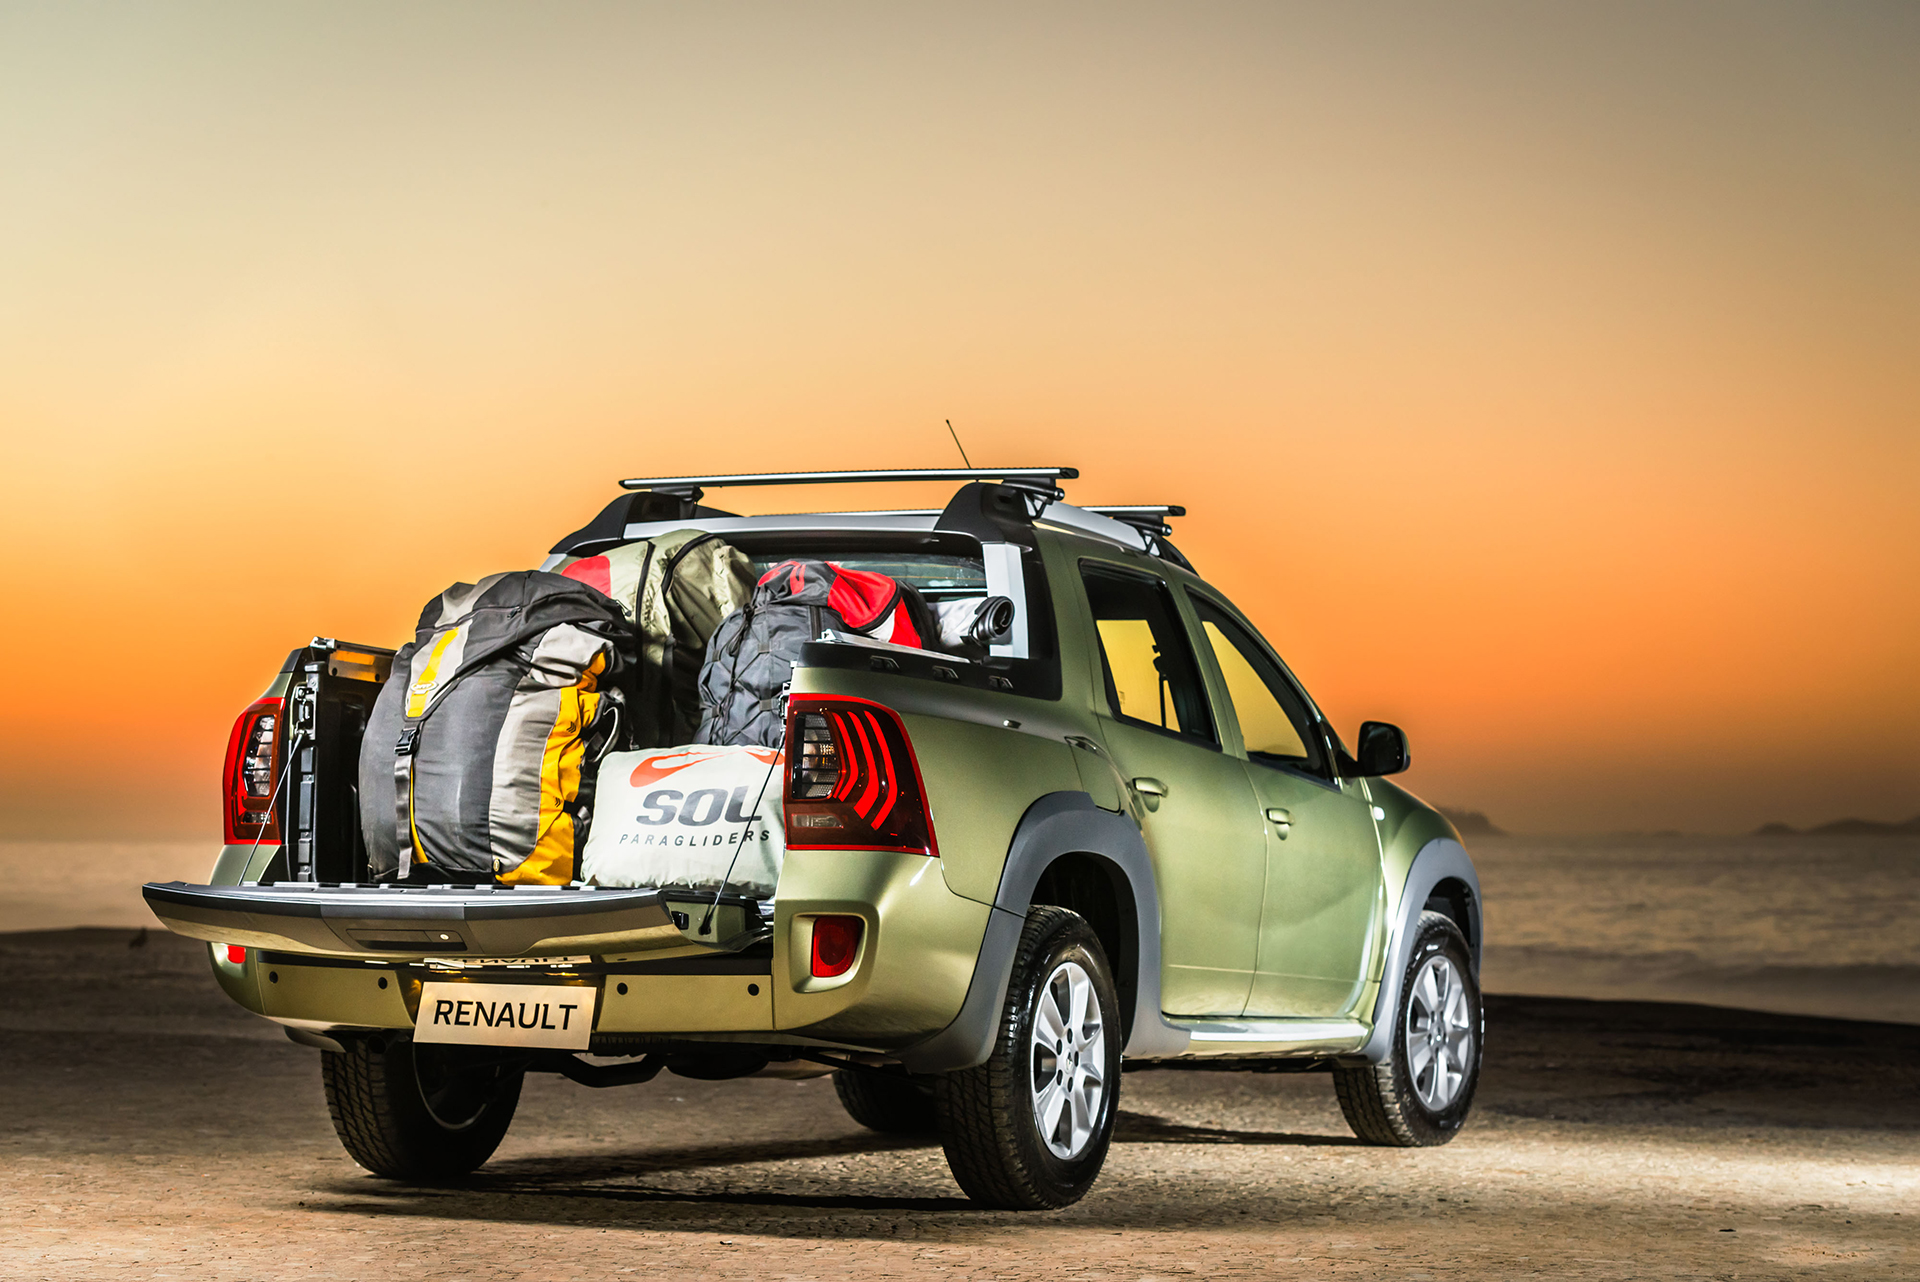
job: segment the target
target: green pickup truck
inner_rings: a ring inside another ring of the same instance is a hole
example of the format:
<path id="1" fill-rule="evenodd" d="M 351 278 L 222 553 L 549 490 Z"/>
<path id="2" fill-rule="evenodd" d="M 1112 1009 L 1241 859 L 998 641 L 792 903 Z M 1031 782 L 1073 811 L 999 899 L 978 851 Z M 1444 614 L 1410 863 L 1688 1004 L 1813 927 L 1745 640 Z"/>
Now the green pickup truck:
<path id="1" fill-rule="evenodd" d="M 328 1105 L 345 1148 L 371 1172 L 396 1179 L 445 1179 L 483 1164 L 504 1137 L 526 1072 L 556 1072 L 593 1087 L 641 1083 L 664 1071 L 697 1078 L 834 1075 L 840 1100 L 867 1127 L 938 1134 L 957 1182 L 977 1202 L 1008 1208 L 1062 1207 L 1082 1197 L 1105 1162 L 1126 1060 L 1235 1062 L 1330 1072 L 1345 1116 L 1364 1142 L 1404 1146 L 1446 1143 L 1465 1122 L 1482 1058 L 1481 895 L 1473 864 L 1447 820 L 1385 777 L 1407 768 L 1408 744 L 1397 726 L 1363 723 L 1350 750 L 1250 621 L 1168 542 L 1171 507 L 1076 507 L 1063 501 L 1069 467 L 685 477 L 629 481 L 613 504 L 555 548 L 553 561 L 690 528 L 719 535 L 762 567 L 799 555 L 892 575 L 935 603 L 1005 596 L 1012 617 L 972 659 L 830 633 L 804 646 L 786 697 L 785 854 L 773 897 L 650 888 L 385 884 L 369 879 L 354 790 L 362 733 L 393 652 L 321 639 L 299 648 L 236 726 L 226 768 L 227 841 L 207 885 L 149 883 L 146 901 L 170 930 L 209 942 L 214 975 L 231 998 L 320 1052 Z M 701 504 L 713 488 L 866 480 L 961 482 L 944 509 L 740 517 Z M 886 831 L 801 829 L 843 770 L 858 771 L 902 809 Z"/>

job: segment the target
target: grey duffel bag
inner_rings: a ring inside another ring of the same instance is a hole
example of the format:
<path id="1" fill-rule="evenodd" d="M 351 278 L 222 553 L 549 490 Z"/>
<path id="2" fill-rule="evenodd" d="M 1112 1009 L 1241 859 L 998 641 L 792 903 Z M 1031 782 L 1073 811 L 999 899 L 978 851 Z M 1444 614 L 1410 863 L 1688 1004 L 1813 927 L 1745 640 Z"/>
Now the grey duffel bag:
<path id="1" fill-rule="evenodd" d="M 723 620 L 709 642 L 699 678 L 701 714 L 696 741 L 702 744 L 780 746 L 784 736 L 780 697 L 803 645 L 828 629 L 856 632 L 894 644 L 923 648 L 938 635 L 938 625 L 925 601 L 911 585 L 883 574 L 812 559 L 791 559 L 774 566 L 761 577 L 746 605 Z"/>
<path id="2" fill-rule="evenodd" d="M 371 872 L 376 880 L 419 879 L 510 884 L 563 884 L 575 878 L 576 852 L 583 843 L 595 763 L 618 735 L 621 701 L 616 678 L 632 660 L 632 631 L 617 603 L 593 588 L 560 575 L 527 570 L 490 576 L 475 584 L 456 584 L 429 603 L 420 618 L 415 640 L 400 651 L 370 717 L 359 761 L 359 806 Z"/>

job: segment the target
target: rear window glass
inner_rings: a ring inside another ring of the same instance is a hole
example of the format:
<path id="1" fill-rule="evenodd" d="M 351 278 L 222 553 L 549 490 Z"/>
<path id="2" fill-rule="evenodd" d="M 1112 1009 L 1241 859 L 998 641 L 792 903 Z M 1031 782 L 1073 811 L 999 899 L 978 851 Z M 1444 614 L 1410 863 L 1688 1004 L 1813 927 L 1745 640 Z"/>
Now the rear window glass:
<path id="1" fill-rule="evenodd" d="M 809 551 L 806 556 L 835 563 L 848 569 L 882 574 L 912 586 L 931 602 L 987 595 L 987 578 L 982 560 L 956 555 L 862 551 Z M 789 558 L 775 555 L 750 554 L 756 581 L 772 568 Z"/>
<path id="2" fill-rule="evenodd" d="M 936 534 L 929 536 L 847 536 L 844 532 L 810 531 L 758 531 L 727 535 L 729 541 L 747 555 L 756 581 L 781 562 L 797 558 L 829 561 L 853 570 L 882 574 L 913 587 L 937 611 L 942 605 L 982 599 L 990 592 L 986 564 L 976 541 L 964 535 Z M 1061 694 L 1057 636 L 1045 573 L 1038 553 L 1029 549 L 1021 558 L 1026 600 L 1027 658 L 995 656 L 974 659 L 980 671 L 1011 680 L 1014 694 L 1057 701 Z"/>

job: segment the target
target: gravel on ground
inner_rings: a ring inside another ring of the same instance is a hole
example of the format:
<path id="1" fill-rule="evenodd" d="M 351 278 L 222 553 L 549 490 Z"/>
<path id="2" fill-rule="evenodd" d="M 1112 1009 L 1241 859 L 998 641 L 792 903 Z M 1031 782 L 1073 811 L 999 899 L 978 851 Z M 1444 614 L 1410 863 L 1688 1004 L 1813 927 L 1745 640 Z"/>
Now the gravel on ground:
<path id="1" fill-rule="evenodd" d="M 1322 1278 L 1916 1278 L 1920 1264 L 1920 1027 L 1769 1015 L 1698 1006 L 1490 997 L 1487 1067 L 1473 1118 L 1454 1144 L 1426 1151 L 1365 1148 L 1346 1131 L 1326 1075 L 1150 1069 L 1125 1074 L 1118 1137 L 1102 1179 L 1083 1202 L 1060 1213 L 1018 1214 L 973 1210 L 953 1184 L 937 1142 L 866 1133 L 842 1112 L 828 1079 L 701 1082 L 665 1076 L 645 1085 L 595 1091 L 550 1075 L 530 1078 L 514 1127 L 495 1160 L 460 1185 L 426 1189 L 377 1180 L 353 1165 L 335 1141 L 321 1097 L 317 1055 L 227 1002 L 212 985 L 201 947 L 157 932 L 65 931 L 2 935 L 0 1169 L 0 1276 L 9 1279 L 421 1279 L 1031 1277 L 1126 1279 L 1232 1276 Z"/>

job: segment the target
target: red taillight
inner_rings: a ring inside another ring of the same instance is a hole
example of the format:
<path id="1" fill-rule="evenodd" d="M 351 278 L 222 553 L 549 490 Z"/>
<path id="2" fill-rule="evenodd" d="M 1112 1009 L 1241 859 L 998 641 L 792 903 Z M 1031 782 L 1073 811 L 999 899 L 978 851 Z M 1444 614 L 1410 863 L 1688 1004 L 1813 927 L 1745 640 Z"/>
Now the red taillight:
<path id="1" fill-rule="evenodd" d="M 230 963 L 236 965 L 244 964 L 246 960 L 246 948 L 241 945 L 229 944 L 224 946 L 226 959 Z"/>
<path id="2" fill-rule="evenodd" d="M 829 915 L 815 918 L 813 924 L 811 955 L 811 975 L 816 978 L 833 978 L 845 974 L 852 966 L 856 958 L 863 930 L 863 920 L 857 916 Z"/>
<path id="3" fill-rule="evenodd" d="M 223 777 L 225 839 L 228 844 L 280 841 L 280 831 L 276 812 L 285 700 L 276 697 L 261 699 L 245 710 L 234 724 L 227 749 Z"/>
<path id="4" fill-rule="evenodd" d="M 917 766 L 903 724 L 892 710 L 869 701 L 842 697 L 798 696 L 790 700 L 786 741 L 787 781 L 785 804 L 786 843 L 789 849 L 876 849 L 938 856 L 938 852 Z"/>

